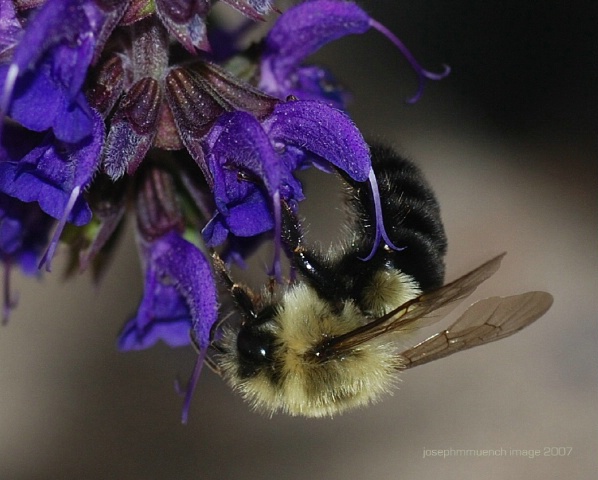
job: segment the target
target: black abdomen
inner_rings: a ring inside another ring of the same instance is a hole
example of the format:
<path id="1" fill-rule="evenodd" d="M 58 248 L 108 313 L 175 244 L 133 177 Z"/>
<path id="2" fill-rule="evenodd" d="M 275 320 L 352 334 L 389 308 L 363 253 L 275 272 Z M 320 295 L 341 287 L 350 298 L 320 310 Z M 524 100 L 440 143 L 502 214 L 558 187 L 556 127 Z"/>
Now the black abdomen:
<path id="1" fill-rule="evenodd" d="M 400 250 L 388 249 L 382 241 L 374 257 L 369 262 L 362 262 L 361 269 L 365 269 L 361 275 L 367 283 L 368 270 L 380 268 L 381 263 L 386 263 L 412 276 L 424 291 L 441 286 L 444 280 L 444 257 L 447 246 L 446 237 L 440 215 L 440 210 L 435 195 L 418 167 L 411 162 L 401 157 L 390 148 L 375 145 L 371 147 L 373 169 L 376 174 L 381 202 L 385 228 L 389 238 Z M 355 260 L 355 256 L 363 258 L 370 253 L 375 237 L 375 224 L 374 205 L 370 186 L 366 183 L 349 182 L 349 206 L 355 219 L 352 227 L 356 234 L 353 248 L 347 251 L 343 263 L 344 269 L 357 268 L 359 264 Z"/>
<path id="2" fill-rule="evenodd" d="M 283 210 L 283 237 L 295 267 L 322 298 L 341 308 L 346 300 L 353 300 L 366 311 L 368 306 L 363 297 L 365 291 L 371 287 L 376 275 L 385 268 L 395 268 L 411 276 L 423 291 L 441 286 L 444 279 L 444 256 L 446 252 L 446 239 L 436 198 L 418 167 L 397 155 L 392 149 L 373 145 L 371 149 L 373 167 L 377 180 L 385 229 L 390 240 L 398 249 L 389 248 L 382 240 L 371 258 L 364 260 L 372 252 L 376 238 L 376 222 L 372 188 L 368 182 L 358 183 L 346 177 L 350 220 L 349 230 L 352 236 L 339 253 L 328 256 L 304 247 L 301 229 L 297 219 L 288 207 Z"/>

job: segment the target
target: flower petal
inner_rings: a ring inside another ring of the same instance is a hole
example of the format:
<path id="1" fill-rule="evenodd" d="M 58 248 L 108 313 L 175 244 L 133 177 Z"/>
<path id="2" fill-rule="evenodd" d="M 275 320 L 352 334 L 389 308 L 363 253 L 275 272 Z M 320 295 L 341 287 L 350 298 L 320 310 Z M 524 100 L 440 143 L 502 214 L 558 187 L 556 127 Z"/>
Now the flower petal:
<path id="1" fill-rule="evenodd" d="M 319 50 L 323 45 L 349 34 L 360 34 L 365 32 L 370 28 L 368 15 L 354 3 L 335 0 L 318 0 L 303 3 L 286 11 L 278 20 L 270 31 L 265 40 L 265 48 L 263 59 L 266 66 L 262 65 L 278 81 L 289 78 L 291 74 L 301 63 L 305 58 Z"/>
<path id="2" fill-rule="evenodd" d="M 357 181 L 367 181 L 371 166 L 369 148 L 358 129 L 346 114 L 321 102 L 313 101 L 290 101 L 277 105 L 271 117 L 264 124 L 271 138 L 283 145 L 290 144 L 316 155 L 346 173 L 353 179 Z"/>
<path id="3" fill-rule="evenodd" d="M 100 151 L 104 138 L 104 124 L 100 114 L 94 113 L 94 124 L 92 135 L 76 144 L 65 144 L 57 140 L 49 133 L 41 144 L 33 149 L 19 161 L 10 161 L 0 162 L 0 191 L 26 202 L 37 201 L 42 209 L 49 215 L 60 220 L 64 213 L 72 192 L 76 188 L 82 190 L 88 185 L 98 168 Z M 91 218 L 91 211 L 83 198 L 79 196 L 67 220 L 76 225 L 86 224 Z"/>
<path id="4" fill-rule="evenodd" d="M 123 351 L 146 349 L 161 341 L 172 347 L 186 346 L 191 344 L 190 330 L 192 324 L 188 306 L 179 292 L 171 285 L 165 285 L 158 281 L 153 282 L 147 277 L 155 277 L 155 271 L 149 268 L 146 274 L 146 281 L 144 295 L 136 315 L 126 323 L 118 339 L 119 349 Z"/>
<path id="5" fill-rule="evenodd" d="M 193 332 L 200 348 L 205 348 L 209 344 L 211 327 L 217 321 L 218 311 L 217 292 L 209 260 L 196 246 L 185 240 L 175 232 L 170 232 L 159 239 L 153 246 L 150 261 L 155 265 L 157 272 L 168 277 L 173 283 L 175 288 L 186 301 L 191 315 Z"/>
<path id="6" fill-rule="evenodd" d="M 40 131 L 52 126 L 58 139 L 72 143 L 78 142 L 88 135 L 93 127 L 92 112 L 82 92 L 83 85 L 98 42 L 98 35 L 105 34 L 102 30 L 108 16 L 94 1 L 48 0 L 37 12 L 28 23 L 22 39 L 15 49 L 10 69 L 16 69 L 17 76 L 2 74 L 3 109 L 8 102 L 7 98 L 12 97 L 12 105 L 8 112 L 14 120 L 33 130 Z M 27 100 L 29 93 L 38 98 L 44 97 L 42 105 L 53 105 L 51 109 L 38 116 L 40 105 Z"/>

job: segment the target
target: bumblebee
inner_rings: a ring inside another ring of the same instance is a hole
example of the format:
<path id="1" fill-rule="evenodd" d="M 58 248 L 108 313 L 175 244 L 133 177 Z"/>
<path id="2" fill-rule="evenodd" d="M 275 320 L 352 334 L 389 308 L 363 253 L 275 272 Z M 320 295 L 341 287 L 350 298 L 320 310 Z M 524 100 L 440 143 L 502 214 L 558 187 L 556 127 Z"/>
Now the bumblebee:
<path id="1" fill-rule="evenodd" d="M 342 244 L 324 253 L 306 247 L 299 220 L 289 208 L 283 208 L 283 238 L 293 265 L 301 278 L 276 292 L 265 291 L 259 296 L 229 277 L 222 262 L 217 259 L 216 263 L 243 319 L 237 328 L 225 327 L 213 343 L 216 349 L 215 363 L 217 371 L 257 409 L 269 413 L 282 412 L 295 416 L 317 417 L 330 416 L 377 401 L 395 385 L 398 371 L 429 362 L 475 346 L 504 338 L 527 326 L 546 312 L 553 298 L 546 292 L 530 292 L 505 298 L 493 297 L 477 302 L 445 330 L 406 350 L 400 351 L 416 329 L 436 323 L 453 307 L 498 270 L 503 254 L 443 287 L 447 242 L 436 197 L 418 167 L 386 147 L 372 146 L 372 167 L 377 177 L 384 224 L 392 247 L 383 242 L 368 256 L 375 240 L 376 221 L 373 194 L 367 185 L 345 178 L 351 237 Z"/>

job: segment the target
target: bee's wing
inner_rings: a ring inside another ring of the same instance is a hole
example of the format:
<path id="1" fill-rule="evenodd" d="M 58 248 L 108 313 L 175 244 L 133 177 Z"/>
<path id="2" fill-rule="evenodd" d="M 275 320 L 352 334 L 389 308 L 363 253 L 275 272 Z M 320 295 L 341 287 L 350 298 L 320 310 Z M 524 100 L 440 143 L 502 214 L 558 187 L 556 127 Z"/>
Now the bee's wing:
<path id="1" fill-rule="evenodd" d="M 505 254 L 503 253 L 465 275 L 446 285 L 409 301 L 387 314 L 345 334 L 327 340 L 315 348 L 315 353 L 318 357 L 322 358 L 340 355 L 370 340 L 387 333 L 411 330 L 435 323 L 441 319 L 464 298 L 470 295 L 480 284 L 491 276 L 498 270 L 501 261 Z"/>
<path id="2" fill-rule="evenodd" d="M 427 363 L 434 360 L 439 359 L 457 352 L 504 338 L 517 332 L 532 323 L 546 312 L 552 304 L 553 300 L 552 296 L 545 292 L 528 292 L 523 294 L 506 297 L 492 297 L 477 302 L 471 306 L 447 329 L 432 336 L 415 346 L 401 353 L 404 360 L 404 367 L 409 368 Z"/>

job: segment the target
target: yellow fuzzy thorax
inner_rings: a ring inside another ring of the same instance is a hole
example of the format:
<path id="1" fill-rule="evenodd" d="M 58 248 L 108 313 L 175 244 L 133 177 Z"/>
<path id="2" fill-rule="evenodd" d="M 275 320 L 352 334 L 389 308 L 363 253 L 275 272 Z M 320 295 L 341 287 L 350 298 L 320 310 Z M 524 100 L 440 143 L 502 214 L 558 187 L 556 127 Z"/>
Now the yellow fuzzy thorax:
<path id="1" fill-rule="evenodd" d="M 237 366 L 238 359 L 234 343 L 236 338 L 232 332 L 226 335 L 224 340 L 228 353 L 223 356 L 221 363 L 225 377 L 258 410 L 272 413 L 280 411 L 295 416 L 319 417 L 335 415 L 349 409 L 375 402 L 383 394 L 391 390 L 396 381 L 398 370 L 401 366 L 394 335 L 386 335 L 369 341 L 343 354 L 322 360 L 313 354 L 315 348 L 327 339 L 348 333 L 370 321 L 351 301 L 345 301 L 340 309 L 336 309 L 320 298 L 310 286 L 299 282 L 286 291 L 268 328 L 276 339 L 272 365 L 249 378 L 239 378 Z M 365 292 L 372 311 L 379 315 L 383 314 L 419 293 L 416 284 L 407 276 L 395 271 L 383 272 L 376 276 L 369 292 Z"/>

